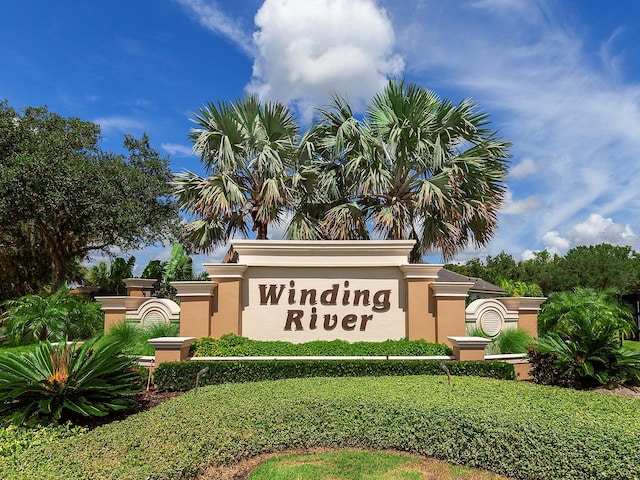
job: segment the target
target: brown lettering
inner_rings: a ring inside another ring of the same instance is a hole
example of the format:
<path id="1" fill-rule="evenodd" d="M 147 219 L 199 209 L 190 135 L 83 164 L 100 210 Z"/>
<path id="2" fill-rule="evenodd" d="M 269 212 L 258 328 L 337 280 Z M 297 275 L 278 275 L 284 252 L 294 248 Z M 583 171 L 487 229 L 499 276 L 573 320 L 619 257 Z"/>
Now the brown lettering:
<path id="1" fill-rule="evenodd" d="M 288 310 L 287 318 L 284 329 L 286 331 L 291 331 L 292 327 L 292 324 L 295 324 L 295 331 L 299 331 L 303 330 L 301 319 L 303 316 L 303 310 Z"/>

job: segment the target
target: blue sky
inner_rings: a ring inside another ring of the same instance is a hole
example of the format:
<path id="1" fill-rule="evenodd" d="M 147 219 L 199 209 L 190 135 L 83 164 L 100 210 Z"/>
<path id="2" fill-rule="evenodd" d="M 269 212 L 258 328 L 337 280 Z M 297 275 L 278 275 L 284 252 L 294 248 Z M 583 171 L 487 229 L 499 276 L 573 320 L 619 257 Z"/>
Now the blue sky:
<path id="1" fill-rule="evenodd" d="M 513 143 L 507 198 L 500 215 L 500 226 L 491 244 L 480 250 L 467 249 L 458 256 L 458 261 L 506 251 L 519 260 L 545 248 L 563 255 L 571 247 L 606 242 L 640 249 L 640 41 L 640 2 L 620 0 L 470 0 L 466 1 L 416 0 L 186 0 L 86 1 L 4 0 L 0 5 L 0 96 L 17 108 L 45 105 L 60 114 L 94 121 L 101 124 L 104 150 L 120 151 L 123 134 L 148 132 L 154 147 L 171 158 L 171 169 L 201 171 L 188 139 L 191 114 L 209 101 L 232 100 L 248 92 L 289 103 L 306 123 L 316 106 L 326 104 L 331 91 L 342 94 L 359 107 L 383 86 L 388 76 L 399 76 L 422 85 L 455 102 L 470 96 L 491 116 L 492 126 Z M 169 250 L 156 247 L 135 254 L 142 267 L 151 257 L 165 258 Z M 211 257 L 197 256 L 196 262 L 217 260 L 222 251 Z M 437 252 L 428 260 L 440 262 Z"/>

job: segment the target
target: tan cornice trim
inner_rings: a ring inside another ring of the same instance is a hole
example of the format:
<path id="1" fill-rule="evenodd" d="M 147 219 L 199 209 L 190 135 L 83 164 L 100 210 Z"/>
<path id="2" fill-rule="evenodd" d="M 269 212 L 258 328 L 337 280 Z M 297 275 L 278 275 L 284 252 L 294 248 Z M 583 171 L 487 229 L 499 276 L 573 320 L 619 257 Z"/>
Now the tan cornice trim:
<path id="1" fill-rule="evenodd" d="M 430 286 L 434 293 L 434 296 L 439 297 L 467 297 L 469 289 L 475 284 L 471 282 L 431 282 Z"/>
<path id="2" fill-rule="evenodd" d="M 443 268 L 443 264 L 408 264 L 406 265 L 402 265 L 398 268 L 403 272 L 405 279 L 437 279 L 439 270 Z"/>
<path id="3" fill-rule="evenodd" d="M 217 287 L 217 283 L 210 281 L 175 281 L 170 283 L 170 285 L 177 289 L 177 297 L 211 296 L 214 296 L 214 291 Z"/>

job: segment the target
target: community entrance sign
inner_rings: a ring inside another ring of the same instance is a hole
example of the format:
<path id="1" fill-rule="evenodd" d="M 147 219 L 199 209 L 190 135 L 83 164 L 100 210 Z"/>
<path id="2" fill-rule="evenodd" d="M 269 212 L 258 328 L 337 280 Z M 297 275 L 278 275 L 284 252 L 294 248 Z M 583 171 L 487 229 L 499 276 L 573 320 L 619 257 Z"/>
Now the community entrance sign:
<path id="1" fill-rule="evenodd" d="M 451 344 L 450 338 L 465 337 L 468 325 L 476 325 L 494 335 L 503 328 L 523 328 L 536 335 L 537 311 L 542 299 L 512 299 L 504 298 L 472 304 L 475 308 L 465 313 L 465 302 L 468 290 L 475 284 L 468 281 L 445 281 L 438 277 L 443 265 L 429 264 L 409 264 L 407 260 L 414 241 L 307 241 L 237 240 L 232 242 L 238 263 L 204 263 L 210 281 L 172 282 L 180 299 L 180 336 L 186 338 L 217 337 L 231 333 L 258 340 L 279 340 L 297 343 L 317 340 L 380 341 L 405 338 L 411 340 L 420 339 Z M 106 328 L 126 317 L 129 321 L 142 316 L 146 303 L 160 300 L 147 298 L 148 288 L 141 279 L 131 279 L 130 297 L 102 297 Z"/>

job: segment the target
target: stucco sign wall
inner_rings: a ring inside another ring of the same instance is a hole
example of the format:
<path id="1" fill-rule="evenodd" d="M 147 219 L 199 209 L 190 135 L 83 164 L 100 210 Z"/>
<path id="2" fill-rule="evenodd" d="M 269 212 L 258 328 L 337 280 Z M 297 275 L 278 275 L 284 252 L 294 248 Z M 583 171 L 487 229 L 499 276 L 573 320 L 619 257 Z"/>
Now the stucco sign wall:
<path id="1" fill-rule="evenodd" d="M 280 268 L 257 267 L 248 269 L 242 296 L 246 300 L 243 306 L 242 325 L 243 335 L 260 340 L 285 340 L 293 342 L 301 342 L 320 339 L 329 340 L 339 338 L 351 341 L 380 341 L 403 338 L 405 334 L 405 291 L 401 273 L 397 268 L 384 267 L 359 269 L 334 267 L 296 268 Z"/>

